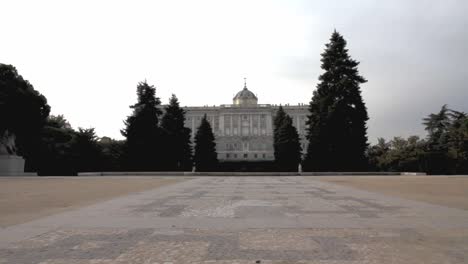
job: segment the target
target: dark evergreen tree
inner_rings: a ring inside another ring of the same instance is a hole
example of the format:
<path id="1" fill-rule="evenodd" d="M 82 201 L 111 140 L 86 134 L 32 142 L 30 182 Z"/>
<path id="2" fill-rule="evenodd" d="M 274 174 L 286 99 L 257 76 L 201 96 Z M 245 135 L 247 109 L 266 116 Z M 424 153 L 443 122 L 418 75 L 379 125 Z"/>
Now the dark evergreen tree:
<path id="1" fill-rule="evenodd" d="M 276 146 L 278 141 L 278 133 L 279 129 L 284 122 L 286 115 L 286 114 L 282 106 L 280 105 L 274 117 L 273 123 L 274 129 L 273 134 L 274 138 L 273 142 L 274 150 L 274 154 L 276 158 L 277 152 Z"/>
<path id="2" fill-rule="evenodd" d="M 468 118 L 466 113 L 461 112 L 449 109 L 447 105 L 443 105 L 441 109 L 438 113 L 432 114 L 425 118 L 423 123 L 428 131 L 428 143 L 426 149 L 426 156 L 427 172 L 431 174 L 445 174 L 466 173 L 468 170 L 468 129 L 467 122 Z"/>
<path id="3" fill-rule="evenodd" d="M 297 130 L 292 123 L 292 119 L 289 115 L 285 115 L 278 129 L 277 133 L 277 137 L 276 141 L 274 145 L 275 153 L 275 161 L 280 171 L 297 171 L 299 164 L 301 160 L 301 148 L 300 144 L 299 137 Z"/>
<path id="4" fill-rule="evenodd" d="M 452 121 L 448 133 L 448 139 L 447 146 L 448 156 L 450 160 L 450 166 L 449 173 L 454 174 L 468 174 L 468 115 L 465 113 L 452 110 L 450 114 Z"/>
<path id="5" fill-rule="evenodd" d="M 367 140 L 367 131 L 366 122 L 368 118 L 367 110 L 361 95 L 360 84 L 367 82 L 359 73 L 357 67 L 360 63 L 351 59 L 346 48 L 346 41 L 338 32 L 334 31 L 322 55 L 321 68 L 325 71 L 319 78 L 319 82 L 310 103 L 309 110 L 307 136 L 309 143 L 303 169 L 311 171 L 353 171 L 366 169 L 367 165 L 365 153 L 368 145 Z"/>
<path id="6" fill-rule="evenodd" d="M 216 148 L 215 138 L 210 124 L 207 119 L 206 114 L 205 114 L 201 121 L 201 123 L 197 130 L 195 137 L 195 143 L 194 160 L 197 171 L 213 171 L 217 169 L 218 162 Z"/>
<path id="7" fill-rule="evenodd" d="M 101 163 L 103 155 L 101 146 L 98 143 L 98 139 L 95 133 L 94 128 L 85 129 L 79 128 L 74 137 L 71 143 L 71 152 L 73 159 L 73 165 L 75 173 L 84 172 L 97 171 L 101 171 Z"/>
<path id="8" fill-rule="evenodd" d="M 449 113 L 450 111 L 447 107 L 447 105 L 443 105 L 438 113 L 432 113 L 427 117 L 423 119 L 423 123 L 428 132 L 425 161 L 428 166 L 428 173 L 433 174 L 441 174 L 446 173 L 449 168 L 449 160 L 447 155 L 448 149 L 448 132 L 450 125 L 450 118 Z"/>
<path id="9" fill-rule="evenodd" d="M 54 116 L 52 115 L 47 118 L 46 123 L 40 134 L 40 143 L 37 150 L 38 155 L 34 156 L 33 160 L 36 165 L 36 170 L 39 175 L 73 175 L 76 173 L 74 169 L 72 153 L 71 147 L 72 141 L 76 134 L 68 121 L 62 115 Z"/>
<path id="10" fill-rule="evenodd" d="M 184 127 L 185 119 L 185 112 L 179 105 L 178 98 L 173 94 L 169 102 L 165 109 L 165 112 L 162 118 L 161 127 L 164 132 L 164 143 L 167 147 L 165 149 L 165 157 L 166 165 L 165 169 L 173 171 L 190 170 L 192 169 L 192 159 L 191 134 L 191 129 Z"/>
<path id="11" fill-rule="evenodd" d="M 425 125 L 425 130 L 428 131 L 428 142 L 432 149 L 439 150 L 444 150 L 446 147 L 447 133 L 451 124 L 450 119 L 450 109 L 448 109 L 447 105 L 443 105 L 438 113 L 434 114 L 434 113 L 423 119 L 423 125 Z"/>
<path id="12" fill-rule="evenodd" d="M 161 142 L 162 134 L 159 125 L 159 117 L 162 113 L 160 108 L 161 101 L 156 95 L 156 88 L 145 81 L 139 83 L 137 87 L 137 103 L 131 106 L 133 113 L 129 116 L 125 122 L 125 128 L 121 132 L 124 137 L 126 137 L 125 152 L 126 167 L 130 170 L 147 171 L 160 170 L 162 166 L 162 157 L 165 151 Z"/>
<path id="13" fill-rule="evenodd" d="M 108 137 L 101 137 L 98 143 L 102 149 L 103 156 L 101 165 L 102 171 L 120 171 L 124 169 L 123 165 L 122 167 L 124 153 L 123 153 L 125 141 L 121 140 L 115 140 Z"/>
<path id="14" fill-rule="evenodd" d="M 26 170 L 35 170 L 37 164 L 33 164 L 34 158 L 40 155 L 38 152 L 40 141 L 40 132 L 43 127 L 50 112 L 50 108 L 45 97 L 35 90 L 33 86 L 19 74 L 14 66 L 0 63 L 0 151 L 4 149 L 10 154 L 16 154 L 24 156 L 26 160 Z"/>

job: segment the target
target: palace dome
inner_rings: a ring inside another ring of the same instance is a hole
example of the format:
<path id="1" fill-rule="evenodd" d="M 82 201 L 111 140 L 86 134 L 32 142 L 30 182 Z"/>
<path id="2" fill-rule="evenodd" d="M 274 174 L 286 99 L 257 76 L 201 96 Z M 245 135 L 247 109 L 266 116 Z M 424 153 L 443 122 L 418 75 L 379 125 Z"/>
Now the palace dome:
<path id="1" fill-rule="evenodd" d="M 257 105 L 258 101 L 258 99 L 254 93 L 247 89 L 246 83 L 244 83 L 244 87 L 243 90 L 242 90 L 237 93 L 233 99 L 233 104 L 236 105 Z"/>

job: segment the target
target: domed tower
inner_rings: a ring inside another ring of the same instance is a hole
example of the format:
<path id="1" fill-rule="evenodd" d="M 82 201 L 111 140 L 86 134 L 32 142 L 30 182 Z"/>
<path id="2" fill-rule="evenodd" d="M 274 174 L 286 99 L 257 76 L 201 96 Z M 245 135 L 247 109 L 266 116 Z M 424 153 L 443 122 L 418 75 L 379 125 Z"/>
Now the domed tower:
<path id="1" fill-rule="evenodd" d="M 233 99 L 233 104 L 239 106 L 253 106 L 257 105 L 258 101 L 258 100 L 254 93 L 247 89 L 246 82 L 246 78 L 244 78 L 244 86 L 243 90 L 242 90 L 236 94 L 236 95 Z"/>

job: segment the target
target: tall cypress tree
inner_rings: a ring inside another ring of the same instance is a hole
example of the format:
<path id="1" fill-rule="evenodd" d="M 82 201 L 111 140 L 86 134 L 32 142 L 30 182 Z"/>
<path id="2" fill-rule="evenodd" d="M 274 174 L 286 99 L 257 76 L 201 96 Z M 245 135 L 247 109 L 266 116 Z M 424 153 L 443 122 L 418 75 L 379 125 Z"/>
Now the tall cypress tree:
<path id="1" fill-rule="evenodd" d="M 127 165 L 128 169 L 133 170 L 145 171 L 160 170 L 162 164 L 161 160 L 164 150 L 161 145 L 161 138 L 162 134 L 158 125 L 160 116 L 162 112 L 159 108 L 161 103 L 159 98 L 156 95 L 156 88 L 145 81 L 137 84 L 137 103 L 131 106 L 133 112 L 124 123 L 126 127 L 121 132 L 124 137 L 126 137 L 125 149 Z"/>
<path id="2" fill-rule="evenodd" d="M 301 161 L 301 147 L 299 137 L 297 130 L 292 123 L 292 119 L 289 115 L 285 115 L 282 121 L 279 125 L 277 133 L 276 140 L 274 144 L 275 153 L 275 161 L 280 171 L 297 171 L 299 162 Z"/>
<path id="3" fill-rule="evenodd" d="M 321 67 L 325 72 L 319 76 L 319 82 L 311 100 L 309 109 L 307 137 L 309 141 L 306 157 L 304 163 L 304 169 L 320 171 L 353 171 L 365 169 L 367 165 L 365 154 L 367 146 L 367 131 L 366 122 L 368 118 L 367 110 L 361 95 L 360 84 L 365 83 L 366 79 L 359 74 L 357 67 L 359 63 L 349 57 L 345 39 L 335 30 L 331 36 L 330 43 L 326 44 L 326 49 L 322 54 Z"/>
<path id="4" fill-rule="evenodd" d="M 274 134 L 274 146 L 277 141 L 277 136 L 279 129 L 283 122 L 286 116 L 286 114 L 282 106 L 280 105 L 274 117 L 273 123 L 274 127 L 273 136 Z M 275 151 L 276 153 L 276 148 Z"/>
<path id="5" fill-rule="evenodd" d="M 207 120 L 206 113 L 201 121 L 200 125 L 195 136 L 195 149 L 194 160 L 197 171 L 212 171 L 216 169 L 218 162 L 216 149 L 216 145 L 214 135 L 211 126 Z"/>
<path id="6" fill-rule="evenodd" d="M 166 106 L 164 114 L 161 121 L 161 127 L 164 132 L 164 143 L 167 147 L 166 148 L 165 158 L 166 164 L 165 169 L 178 171 L 183 170 L 191 170 L 192 166 L 192 150 L 190 137 L 191 129 L 184 127 L 185 119 L 185 112 L 179 105 L 178 98 L 173 94 L 169 101 L 169 105 Z"/>

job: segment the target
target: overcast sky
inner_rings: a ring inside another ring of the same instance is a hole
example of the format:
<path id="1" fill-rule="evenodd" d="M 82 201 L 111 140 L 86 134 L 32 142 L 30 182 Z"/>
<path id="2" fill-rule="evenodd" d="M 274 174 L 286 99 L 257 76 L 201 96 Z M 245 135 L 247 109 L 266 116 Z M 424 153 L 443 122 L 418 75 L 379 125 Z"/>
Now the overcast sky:
<path id="1" fill-rule="evenodd" d="M 340 32 L 348 42 L 349 54 L 361 63 L 358 70 L 369 82 L 361 86 L 370 117 L 368 124 L 369 139 L 373 142 L 379 137 L 407 136 L 412 134 L 425 135 L 421 120 L 427 114 L 438 111 L 444 103 L 455 109 L 468 112 L 468 14 L 468 0 L 459 0 L 317 1 L 260 1 L 250 0 L 176 1 L 96 1 L 0 0 L 1 16 L 0 62 L 15 65 L 20 74 L 46 96 L 54 114 L 63 114 L 74 127 L 95 127 L 99 136 L 119 138 L 124 119 L 131 112 L 128 106 L 136 101 L 136 86 L 139 81 L 146 80 L 157 87 L 157 94 L 165 104 L 173 92 L 178 96 L 183 106 L 230 104 L 234 94 L 243 87 L 243 78 L 247 77 L 248 87 L 259 97 L 259 103 L 282 104 L 309 103 L 320 73 L 320 56 L 334 29 Z"/>

